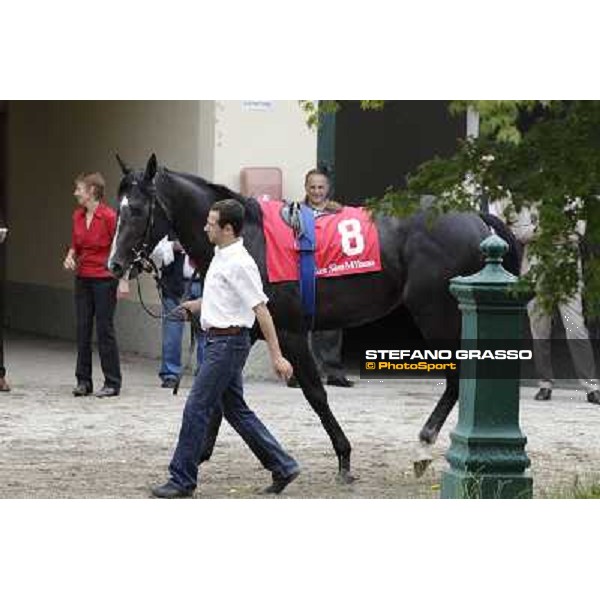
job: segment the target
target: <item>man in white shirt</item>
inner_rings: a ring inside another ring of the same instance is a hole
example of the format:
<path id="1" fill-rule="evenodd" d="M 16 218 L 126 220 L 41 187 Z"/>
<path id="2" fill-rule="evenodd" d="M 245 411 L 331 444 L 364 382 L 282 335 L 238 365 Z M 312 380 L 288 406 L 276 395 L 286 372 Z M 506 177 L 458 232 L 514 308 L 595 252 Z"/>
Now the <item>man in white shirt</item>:
<path id="1" fill-rule="evenodd" d="M 164 236 L 157 245 L 152 253 L 151 258 L 161 270 L 161 296 L 163 317 L 162 322 L 162 345 L 161 362 L 159 373 L 163 388 L 174 388 L 178 381 L 182 371 L 181 355 L 184 326 L 184 322 L 173 315 L 173 311 L 178 307 L 183 300 L 200 298 L 202 294 L 202 285 L 199 278 L 194 278 L 194 267 L 190 264 L 190 260 L 178 240 Z M 203 339 L 198 338 L 196 352 L 198 366 L 202 361 Z"/>
<path id="2" fill-rule="evenodd" d="M 208 238 L 215 246 L 215 254 L 205 278 L 203 298 L 182 303 L 182 308 L 201 315 L 201 325 L 206 334 L 204 358 L 186 402 L 177 446 L 169 467 L 170 478 L 167 483 L 152 489 L 153 496 L 164 498 L 180 498 L 192 496 L 197 485 L 198 467 L 210 415 L 216 407 L 221 406 L 225 417 L 246 443 L 264 467 L 272 473 L 272 483 L 264 492 L 279 494 L 300 472 L 297 462 L 286 452 L 244 401 L 242 372 L 251 346 L 249 331 L 257 319 L 267 343 L 273 366 L 277 374 L 287 380 L 293 373 L 291 365 L 282 355 L 274 325 L 266 303 L 268 299 L 264 293 L 257 265 L 247 251 L 240 236 L 244 217 L 244 208 L 237 200 L 229 199 L 216 202 L 210 210 L 205 228 Z"/>

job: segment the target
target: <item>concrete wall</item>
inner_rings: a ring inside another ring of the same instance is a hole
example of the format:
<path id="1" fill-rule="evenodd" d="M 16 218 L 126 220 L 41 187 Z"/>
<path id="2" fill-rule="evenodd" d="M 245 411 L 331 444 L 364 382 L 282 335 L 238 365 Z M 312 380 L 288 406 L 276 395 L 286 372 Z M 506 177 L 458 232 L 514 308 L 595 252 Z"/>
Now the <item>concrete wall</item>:
<path id="1" fill-rule="evenodd" d="M 296 101 L 269 101 L 261 103 L 255 103 L 248 101 L 216 101 L 216 113 L 214 179 L 234 189 L 240 189 L 240 170 L 244 167 L 280 167 L 283 174 L 283 187 L 284 197 L 291 199 L 299 199 L 304 196 L 304 173 L 316 165 L 317 153 L 317 131 L 308 129 L 305 116 Z"/>
<path id="2" fill-rule="evenodd" d="M 116 151 L 132 166 L 143 167 L 152 151 L 156 153 L 160 162 L 176 170 L 196 173 L 239 190 L 241 168 L 251 166 L 279 166 L 284 174 L 284 195 L 290 199 L 303 196 L 303 175 L 316 162 L 316 132 L 307 129 L 304 117 L 296 101 L 275 101 L 259 107 L 243 101 L 15 101 L 8 104 L 8 213 L 10 232 L 7 245 L 6 323 L 10 328 L 55 337 L 74 339 L 73 276 L 62 269 L 62 262 L 70 237 L 72 212 L 76 204 L 72 195 L 74 178 L 80 171 L 99 170 L 106 178 L 108 199 L 114 198 L 121 173 L 113 155 Z M 130 298 L 119 302 L 116 319 L 121 349 L 157 357 L 160 352 L 160 324 L 144 313 L 137 299 L 137 285 L 133 283 Z M 142 282 L 143 299 L 155 308 L 158 300 L 153 280 L 146 275 Z"/>
<path id="3" fill-rule="evenodd" d="M 179 170 L 198 172 L 202 147 L 200 143 L 201 102 L 192 101 L 180 102 L 113 101 L 38 101 L 34 102 L 10 102 L 8 110 L 8 208 L 10 235 L 7 251 L 6 318 L 9 327 L 57 337 L 74 338 L 74 324 L 72 292 L 73 276 L 61 267 L 66 248 L 70 241 L 71 215 L 76 203 L 72 195 L 74 178 L 80 171 L 99 170 L 107 179 L 107 199 L 114 198 L 121 173 L 113 156 L 116 151 L 132 166 L 143 166 L 151 152 L 156 152 L 160 161 Z M 122 349 L 158 354 L 159 324 L 145 316 L 138 303 L 136 289 L 132 288 L 131 300 L 121 301 L 116 314 Z M 152 278 L 145 277 L 142 286 L 144 299 L 153 304 L 158 300 Z"/>

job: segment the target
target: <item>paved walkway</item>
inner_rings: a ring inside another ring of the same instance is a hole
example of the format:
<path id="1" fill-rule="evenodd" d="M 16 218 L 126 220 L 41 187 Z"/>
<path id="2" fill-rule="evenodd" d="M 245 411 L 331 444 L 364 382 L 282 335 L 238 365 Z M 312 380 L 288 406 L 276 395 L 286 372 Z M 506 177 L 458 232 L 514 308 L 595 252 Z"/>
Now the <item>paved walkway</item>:
<path id="1" fill-rule="evenodd" d="M 75 346 L 67 342 L 11 335 L 5 343 L 11 394 L 0 394 L 0 498 L 147 498 L 150 485 L 163 481 L 179 427 L 182 408 L 192 377 L 186 377 L 178 397 L 158 387 L 157 361 L 130 355 L 123 357 L 124 387 L 121 397 L 105 399 L 72 397 Z M 415 480 L 412 471 L 416 437 L 442 387 L 436 381 L 359 381 L 354 389 L 329 388 L 331 406 L 353 446 L 353 471 L 360 478 L 348 487 L 335 482 L 336 462 L 329 440 L 299 391 L 251 374 L 246 387 L 247 400 L 304 468 L 301 477 L 289 487 L 283 497 L 304 498 L 437 498 L 441 471 L 446 465 L 443 453 L 449 445 L 448 435 L 455 423 L 456 413 L 447 423 L 436 446 L 434 464 L 422 479 Z M 532 400 L 534 388 L 522 387 L 522 428 L 529 439 L 527 450 L 531 459 L 536 497 L 565 496 L 576 480 L 595 480 L 600 474 L 600 408 L 586 403 L 584 395 L 573 390 L 557 390 L 551 403 L 539 403 Z M 204 468 L 197 498 L 254 498 L 270 478 L 227 424 L 223 426 L 212 461 Z M 101 373 L 96 362 L 95 374 Z"/>

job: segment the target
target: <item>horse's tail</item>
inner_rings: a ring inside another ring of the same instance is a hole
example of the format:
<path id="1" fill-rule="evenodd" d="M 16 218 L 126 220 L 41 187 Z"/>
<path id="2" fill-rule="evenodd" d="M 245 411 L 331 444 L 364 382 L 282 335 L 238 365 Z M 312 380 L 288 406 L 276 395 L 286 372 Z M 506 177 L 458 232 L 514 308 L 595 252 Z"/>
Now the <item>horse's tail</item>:
<path id="1" fill-rule="evenodd" d="M 522 255 L 522 250 L 520 244 L 511 230 L 502 220 L 495 215 L 480 213 L 482 220 L 500 237 L 510 246 L 503 260 L 503 265 L 508 271 L 517 276 L 520 274 L 520 267 Z"/>

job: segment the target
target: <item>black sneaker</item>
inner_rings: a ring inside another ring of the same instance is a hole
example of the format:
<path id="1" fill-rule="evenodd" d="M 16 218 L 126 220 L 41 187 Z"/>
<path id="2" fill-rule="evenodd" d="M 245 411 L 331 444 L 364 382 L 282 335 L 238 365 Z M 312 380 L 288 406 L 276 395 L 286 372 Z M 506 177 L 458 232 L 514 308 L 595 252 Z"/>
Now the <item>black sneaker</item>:
<path id="1" fill-rule="evenodd" d="M 587 401 L 593 404 L 595 404 L 600 405 L 600 391 L 598 390 L 593 390 L 587 394 Z"/>
<path id="2" fill-rule="evenodd" d="M 285 488 L 299 476 L 300 470 L 298 470 L 285 477 L 279 477 L 273 476 L 272 480 L 272 484 L 270 485 L 262 491 L 262 494 L 274 494 L 278 495 L 282 493 Z"/>
<path id="3" fill-rule="evenodd" d="M 552 389 L 548 388 L 540 388 L 534 397 L 534 400 L 539 401 L 549 401 L 551 398 L 552 393 Z"/>
<path id="4" fill-rule="evenodd" d="M 170 389 L 174 389 L 177 384 L 177 379 L 173 378 L 166 378 L 162 381 L 161 388 Z"/>
<path id="5" fill-rule="evenodd" d="M 194 493 L 194 489 L 184 489 L 179 487 L 169 480 L 168 482 L 160 486 L 153 487 L 151 491 L 153 496 L 163 499 L 171 499 L 190 498 Z"/>
<path id="6" fill-rule="evenodd" d="M 93 391 L 93 388 L 91 384 L 83 383 L 78 383 L 72 391 L 73 395 L 77 397 L 90 395 Z"/>
<path id="7" fill-rule="evenodd" d="M 348 388 L 352 387 L 355 385 L 353 381 L 349 380 L 346 376 L 335 377 L 331 377 L 331 376 L 327 378 L 326 384 L 330 386 L 334 386 Z"/>

